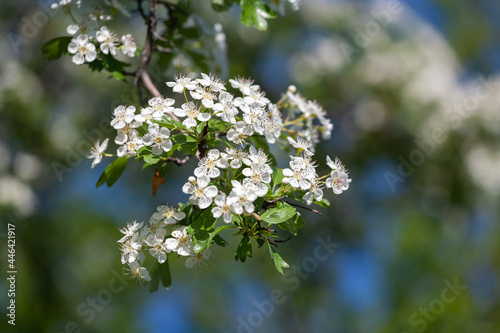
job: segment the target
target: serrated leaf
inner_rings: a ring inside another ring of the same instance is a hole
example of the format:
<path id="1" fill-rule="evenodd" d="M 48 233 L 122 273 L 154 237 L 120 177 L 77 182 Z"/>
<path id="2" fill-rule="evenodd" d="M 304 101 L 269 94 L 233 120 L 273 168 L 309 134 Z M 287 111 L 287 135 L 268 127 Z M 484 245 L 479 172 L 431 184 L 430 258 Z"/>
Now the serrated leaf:
<path id="1" fill-rule="evenodd" d="M 251 240 L 248 236 L 244 236 L 240 242 L 236 251 L 235 255 L 235 259 L 236 261 L 240 260 L 241 262 L 245 262 L 247 257 L 252 257 L 252 247 Z"/>
<path id="2" fill-rule="evenodd" d="M 268 241 L 268 245 L 271 257 L 273 259 L 276 268 L 280 274 L 283 274 L 283 268 L 288 268 L 289 266 L 281 257 L 277 252 L 276 253 Z"/>
<path id="3" fill-rule="evenodd" d="M 187 155 L 195 155 L 198 149 L 198 143 L 196 142 L 185 142 L 187 143 L 183 143 L 178 146 L 178 150 Z"/>
<path id="4" fill-rule="evenodd" d="M 299 229 L 303 227 L 305 224 L 305 222 L 303 218 L 299 212 L 296 212 L 296 213 L 293 217 L 286 221 L 286 223 L 279 224 L 279 226 L 283 229 L 288 231 L 294 235 L 296 236 L 298 233 Z"/>
<path id="5" fill-rule="evenodd" d="M 242 8 L 241 22 L 247 26 L 249 26 L 252 24 L 259 30 L 266 30 L 268 25 L 266 19 L 271 19 L 276 17 L 276 13 L 268 6 L 261 0 L 241 0 L 240 4 Z"/>
<path id="6" fill-rule="evenodd" d="M 268 209 L 265 213 L 261 215 L 261 220 L 270 224 L 277 224 L 282 223 L 293 217 L 296 212 L 296 209 L 287 204 L 283 204 L 280 208 L 280 206 L 273 208 Z"/>
<path id="7" fill-rule="evenodd" d="M 150 165 L 154 165 L 155 164 L 160 160 L 160 156 L 152 154 L 148 154 L 150 155 L 145 155 L 143 158 L 144 162 Z"/>
<path id="8" fill-rule="evenodd" d="M 102 186 L 105 182 L 109 188 L 117 181 L 122 174 L 126 167 L 128 162 L 128 158 L 124 156 L 118 158 L 112 163 L 107 167 L 101 175 L 96 185 L 97 188 Z"/>

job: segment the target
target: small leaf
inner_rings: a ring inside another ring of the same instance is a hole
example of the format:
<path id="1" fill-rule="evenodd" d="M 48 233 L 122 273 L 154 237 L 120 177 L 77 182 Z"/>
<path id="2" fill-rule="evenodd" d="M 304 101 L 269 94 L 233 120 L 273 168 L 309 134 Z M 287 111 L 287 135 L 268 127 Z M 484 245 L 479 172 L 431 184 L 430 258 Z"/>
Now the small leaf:
<path id="1" fill-rule="evenodd" d="M 123 156 L 118 158 L 112 163 L 107 167 L 101 175 L 96 185 L 97 188 L 102 186 L 105 182 L 109 188 L 117 181 L 124 171 L 127 165 L 128 161 L 127 157 Z"/>
<path id="2" fill-rule="evenodd" d="M 266 30 L 268 25 L 266 19 L 271 19 L 276 17 L 276 13 L 268 6 L 261 0 L 241 0 L 240 4 L 242 8 L 241 22 L 247 26 L 249 26 L 252 24 L 259 30 Z"/>
<path id="3" fill-rule="evenodd" d="M 270 224 L 278 224 L 284 222 L 293 217 L 296 212 L 296 209 L 285 203 L 284 204 L 278 203 L 279 204 L 277 207 L 269 209 L 261 216 L 261 220 Z"/>
<path id="4" fill-rule="evenodd" d="M 143 158 L 144 162 L 149 164 L 152 165 L 156 164 L 160 159 L 161 158 L 157 155 L 151 154 L 147 155 L 146 154 Z"/>
<path id="5" fill-rule="evenodd" d="M 325 198 L 324 198 L 320 201 L 318 201 L 314 200 L 313 203 L 317 205 L 325 208 L 329 208 L 331 206 L 329 201 Z"/>
<path id="6" fill-rule="evenodd" d="M 68 46 L 73 37 L 65 36 L 61 37 L 55 38 L 45 43 L 42 47 L 42 55 L 45 59 L 50 60 L 54 60 L 60 58 L 63 54 L 68 54 Z"/>
<path id="7" fill-rule="evenodd" d="M 244 263 L 247 257 L 252 257 L 252 249 L 251 240 L 248 236 L 244 236 L 240 242 L 238 246 L 237 250 L 235 254 L 235 260 L 237 261 L 239 260 Z"/>
<path id="8" fill-rule="evenodd" d="M 164 263 L 160 264 L 159 264 L 158 268 L 160 280 L 163 286 L 167 289 L 169 288 L 172 283 L 172 282 L 169 265 L 168 256 L 167 259 Z"/>
<path id="9" fill-rule="evenodd" d="M 288 231 L 294 235 L 296 236 L 298 233 L 299 229 L 303 227 L 305 224 L 305 222 L 303 218 L 299 212 L 297 212 L 293 217 L 286 221 L 286 223 L 279 224 L 279 226 L 283 229 Z"/>
<path id="10" fill-rule="evenodd" d="M 155 263 L 153 267 L 150 271 L 150 275 L 151 279 L 149 283 L 149 288 L 147 289 L 151 292 L 154 292 L 158 290 L 160 277 L 160 273 L 158 269 L 158 263 Z"/>
<path id="11" fill-rule="evenodd" d="M 187 143 L 183 143 L 178 146 L 178 150 L 187 155 L 195 155 L 198 149 L 198 143 L 196 142 L 185 142 Z"/>
<path id="12" fill-rule="evenodd" d="M 271 257 L 274 260 L 275 266 L 279 273 L 283 274 L 283 268 L 288 268 L 289 266 L 281 257 L 272 247 L 268 241 L 268 245 Z"/>
<path id="13" fill-rule="evenodd" d="M 213 9 L 218 12 L 224 12 L 228 10 L 229 10 L 236 1 L 237 0 L 211 0 L 211 4 Z"/>

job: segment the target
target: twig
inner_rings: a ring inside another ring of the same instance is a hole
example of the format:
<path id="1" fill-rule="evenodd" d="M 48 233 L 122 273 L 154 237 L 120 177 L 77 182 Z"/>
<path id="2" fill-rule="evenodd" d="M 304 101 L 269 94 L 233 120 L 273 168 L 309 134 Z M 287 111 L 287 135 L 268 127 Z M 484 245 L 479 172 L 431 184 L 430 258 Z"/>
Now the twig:
<path id="1" fill-rule="evenodd" d="M 285 202 L 288 203 L 290 205 L 307 210 L 312 212 L 320 216 L 322 216 L 322 213 L 314 209 L 308 207 L 293 203 L 289 202 Z"/>
<path id="2" fill-rule="evenodd" d="M 180 158 L 168 157 L 168 161 L 170 161 L 178 165 L 179 166 L 186 164 L 190 159 L 191 156 L 189 155 L 188 154 L 185 158 L 181 159 Z"/>
<path id="3" fill-rule="evenodd" d="M 264 201 L 263 206 L 263 208 L 266 208 L 272 205 L 274 205 L 279 201 L 288 197 L 288 195 L 283 195 L 285 196 L 282 196 L 273 200 L 268 201 Z"/>

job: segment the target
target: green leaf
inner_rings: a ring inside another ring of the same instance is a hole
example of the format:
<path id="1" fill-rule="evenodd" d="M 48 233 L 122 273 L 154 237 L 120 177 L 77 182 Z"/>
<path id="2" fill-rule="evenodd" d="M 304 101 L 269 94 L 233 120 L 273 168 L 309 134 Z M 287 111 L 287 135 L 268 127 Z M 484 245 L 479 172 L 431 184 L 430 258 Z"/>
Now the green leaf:
<path id="1" fill-rule="evenodd" d="M 269 209 L 261 216 L 261 220 L 270 224 L 278 224 L 284 222 L 293 217 L 296 212 L 296 209 L 288 204 L 279 202 L 277 207 Z"/>
<path id="2" fill-rule="evenodd" d="M 151 292 L 154 292 L 158 290 L 160 277 L 160 273 L 158 269 L 158 263 L 155 263 L 153 267 L 150 272 L 150 275 L 151 279 L 149 283 L 149 288 L 147 289 Z"/>
<path id="3" fill-rule="evenodd" d="M 113 72 L 118 72 L 123 73 L 126 67 L 130 66 L 130 64 L 123 62 L 120 61 L 115 58 L 110 54 L 105 54 L 101 53 L 101 56 L 104 67 L 113 75 Z"/>
<path id="4" fill-rule="evenodd" d="M 305 225 L 305 222 L 303 218 L 299 212 L 296 212 L 296 213 L 293 217 L 286 221 L 286 223 L 279 224 L 280 227 L 285 230 L 290 232 L 291 233 L 296 236 L 298 233 L 299 229 Z"/>
<path id="5" fill-rule="evenodd" d="M 288 268 L 289 266 L 281 257 L 277 252 L 276 253 L 268 241 L 268 245 L 271 257 L 274 260 L 275 266 L 279 273 L 283 274 L 283 268 Z"/>
<path id="6" fill-rule="evenodd" d="M 195 238 L 199 241 L 207 241 L 210 237 L 209 231 L 212 229 L 216 221 L 212 214 L 210 209 L 207 209 L 197 216 L 196 215 L 192 215 L 193 222 L 189 225 L 187 231 L 194 234 Z"/>
<path id="7" fill-rule="evenodd" d="M 170 139 L 176 143 L 197 142 L 197 140 L 191 136 L 189 135 L 183 134 L 179 134 L 174 136 Z"/>
<path id="8" fill-rule="evenodd" d="M 170 275 L 169 261 L 167 256 L 167 260 L 163 263 L 159 265 L 157 270 L 159 271 L 159 277 L 162 284 L 166 289 L 168 289 L 172 283 L 171 274 Z"/>
<path id="9" fill-rule="evenodd" d="M 252 249 L 251 240 L 248 236 L 244 236 L 240 242 L 238 246 L 237 250 L 235 254 L 235 260 L 237 261 L 239 260 L 244 263 L 247 257 L 252 257 Z"/>
<path id="10" fill-rule="evenodd" d="M 51 40 L 45 43 L 42 47 L 42 55 L 45 59 L 50 60 L 54 60 L 59 58 L 63 55 L 68 53 L 68 46 L 72 39 L 72 37 L 68 36 L 58 37 Z"/>
<path id="11" fill-rule="evenodd" d="M 101 175 L 96 185 L 97 188 L 101 186 L 106 182 L 107 186 L 110 187 L 117 181 L 124 171 L 127 165 L 128 161 L 127 157 L 123 156 L 118 158 L 112 163 L 107 167 Z"/>
<path id="12" fill-rule="evenodd" d="M 144 162 L 149 164 L 152 165 L 156 164 L 160 159 L 160 156 L 152 154 L 148 155 L 145 155 L 143 158 Z"/>
<path id="13" fill-rule="evenodd" d="M 273 186 L 272 187 L 274 193 L 274 191 L 275 187 L 281 184 L 283 178 L 283 174 L 282 169 L 279 168 L 275 166 L 271 166 L 271 167 L 273 171 L 272 176 L 272 182 Z"/>
<path id="14" fill-rule="evenodd" d="M 218 246 L 223 247 L 227 246 L 228 244 L 220 235 L 216 235 L 214 238 L 214 241 Z"/>
<path id="15" fill-rule="evenodd" d="M 329 208 L 331 206 L 329 201 L 325 198 L 324 198 L 320 201 L 318 201 L 314 200 L 313 203 L 317 205 L 325 208 Z"/>
<path id="16" fill-rule="evenodd" d="M 178 150 L 187 155 L 195 155 L 198 149 L 198 143 L 196 142 L 185 142 L 187 143 L 183 143 L 178 146 Z"/>
<path id="17" fill-rule="evenodd" d="M 211 0 L 211 4 L 213 9 L 218 12 L 224 12 L 228 10 L 229 10 L 236 1 L 237 0 Z"/>
<path id="18" fill-rule="evenodd" d="M 185 126 L 183 125 L 179 122 L 167 116 L 163 118 L 166 121 L 153 121 L 164 127 L 165 127 L 171 130 L 176 128 L 185 129 Z M 180 135 L 185 136 L 184 134 L 180 134 Z"/>
<path id="19" fill-rule="evenodd" d="M 249 26 L 252 24 L 259 30 L 266 30 L 268 25 L 266 19 L 271 19 L 276 17 L 276 13 L 268 6 L 261 0 L 241 0 L 240 4 L 242 8 L 241 22 L 247 26 Z"/>

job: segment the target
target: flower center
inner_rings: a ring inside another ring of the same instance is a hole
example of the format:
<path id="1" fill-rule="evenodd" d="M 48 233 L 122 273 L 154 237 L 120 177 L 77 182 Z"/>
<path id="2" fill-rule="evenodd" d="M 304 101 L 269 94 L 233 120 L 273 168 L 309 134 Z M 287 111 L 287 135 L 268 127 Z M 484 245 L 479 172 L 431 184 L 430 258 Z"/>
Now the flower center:
<path id="1" fill-rule="evenodd" d="M 163 213 L 164 218 L 172 218 L 174 215 L 174 211 L 170 210 L 167 210 L 167 211 Z"/>
<path id="2" fill-rule="evenodd" d="M 212 160 L 208 160 L 206 163 L 206 167 L 210 169 L 214 168 L 216 163 L 214 163 L 216 162 Z"/>
<path id="3" fill-rule="evenodd" d="M 203 196 L 204 194 L 204 189 L 200 188 L 197 188 L 195 191 L 195 196 L 199 198 Z"/>
<path id="4" fill-rule="evenodd" d="M 198 112 L 199 111 L 195 110 L 192 109 L 187 112 L 187 117 L 191 118 L 195 118 L 197 116 Z"/>

